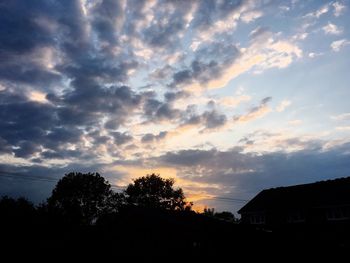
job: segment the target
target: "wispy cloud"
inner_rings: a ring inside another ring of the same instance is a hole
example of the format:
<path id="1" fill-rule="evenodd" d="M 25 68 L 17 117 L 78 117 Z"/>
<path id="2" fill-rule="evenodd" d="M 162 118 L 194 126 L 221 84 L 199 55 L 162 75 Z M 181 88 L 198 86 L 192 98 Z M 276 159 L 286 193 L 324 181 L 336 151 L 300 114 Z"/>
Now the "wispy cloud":
<path id="1" fill-rule="evenodd" d="M 193 81 L 193 73 L 190 71 L 188 76 L 186 71 L 182 71 L 181 79 L 185 79 L 186 88 L 190 91 L 205 89 L 216 89 L 224 87 L 233 79 L 251 70 L 257 73 L 261 73 L 265 70 L 272 68 L 286 68 L 297 59 L 302 57 L 303 52 L 298 45 L 289 40 L 274 39 L 274 37 L 278 38 L 278 36 L 273 34 L 271 31 L 261 28 L 257 28 L 254 32 L 251 33 L 251 38 L 250 45 L 244 48 L 238 49 L 237 56 L 226 64 L 227 65 L 219 70 L 219 74 L 214 75 L 202 83 L 197 80 Z"/>
<path id="2" fill-rule="evenodd" d="M 346 8 L 346 6 L 342 3 L 337 1 L 337 2 L 332 3 L 332 5 L 334 9 L 334 11 L 333 12 L 336 17 L 340 16 L 341 15 L 345 12 Z"/>
<path id="3" fill-rule="evenodd" d="M 241 19 L 243 22 L 248 23 L 249 23 L 256 20 L 257 19 L 263 16 L 263 12 L 258 10 L 252 10 L 254 11 L 250 11 L 242 14 Z"/>
<path id="4" fill-rule="evenodd" d="M 281 101 L 281 102 L 276 108 L 277 113 L 278 112 L 282 112 L 288 107 L 291 105 L 291 101 L 288 100 L 285 100 Z"/>
<path id="5" fill-rule="evenodd" d="M 336 130 L 341 131 L 350 131 L 350 126 L 338 126 L 337 125 Z"/>
<path id="6" fill-rule="evenodd" d="M 338 35 L 342 34 L 343 30 L 334 24 L 333 24 L 329 22 L 326 26 L 322 27 L 322 28 L 326 35 L 327 34 L 334 35 Z"/>
<path id="7" fill-rule="evenodd" d="M 334 120 L 339 121 L 350 120 L 350 113 L 341 113 L 343 114 L 335 115 L 336 116 L 331 116 L 331 119 Z"/>
<path id="8" fill-rule="evenodd" d="M 309 58 L 315 58 L 323 55 L 323 53 L 319 53 L 311 52 L 308 54 Z"/>
<path id="9" fill-rule="evenodd" d="M 308 13 L 304 16 L 307 17 L 315 18 L 319 18 L 323 15 L 329 12 L 330 6 L 329 8 L 329 4 L 327 4 L 320 7 L 320 8 L 313 12 Z"/>
<path id="10" fill-rule="evenodd" d="M 257 118 L 261 117 L 265 115 L 271 111 L 271 109 L 268 105 L 272 98 L 271 97 L 267 97 L 263 99 L 262 99 L 259 105 L 252 108 L 245 114 L 237 116 L 234 117 L 234 121 L 237 122 L 246 122 L 251 121 Z"/>
<path id="11" fill-rule="evenodd" d="M 341 49 L 350 44 L 350 41 L 346 39 L 340 39 L 342 40 L 333 41 L 330 46 L 333 51 L 335 52 L 339 52 Z"/>

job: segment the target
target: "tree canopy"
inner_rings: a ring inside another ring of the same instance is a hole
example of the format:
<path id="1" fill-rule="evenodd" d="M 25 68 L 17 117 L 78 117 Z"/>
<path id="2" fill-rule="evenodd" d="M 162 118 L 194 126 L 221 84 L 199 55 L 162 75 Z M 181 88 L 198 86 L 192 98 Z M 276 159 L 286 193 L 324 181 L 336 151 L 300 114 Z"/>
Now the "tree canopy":
<path id="1" fill-rule="evenodd" d="M 128 185 L 124 193 L 127 204 L 141 207 L 152 208 L 158 208 L 170 210 L 190 210 L 193 203 L 186 202 L 184 194 L 181 188 L 174 189 L 174 179 L 165 179 L 153 173 L 149 175 L 135 179 L 133 183 Z"/>
<path id="2" fill-rule="evenodd" d="M 47 201 L 48 210 L 62 217 L 71 223 L 75 223 L 87 225 L 91 224 L 103 213 L 110 212 L 113 210 L 117 209 L 117 202 L 118 198 L 117 194 L 112 191 L 109 183 L 101 176 L 97 173 L 89 173 L 85 174 L 81 173 L 70 173 L 65 175 L 62 179 L 60 179 L 53 191 L 51 196 Z"/>
<path id="3" fill-rule="evenodd" d="M 69 223 L 85 225 L 90 225 L 95 223 L 101 216 L 117 212 L 122 207 L 133 207 L 131 206 L 146 208 L 162 209 L 175 211 L 191 210 L 192 203 L 186 202 L 182 188 L 174 188 L 174 179 L 165 179 L 156 174 L 152 174 L 136 179 L 121 193 L 116 193 L 112 191 L 111 186 L 104 178 L 97 173 L 68 173 L 57 184 L 52 193 L 51 197 L 48 198 L 46 208 L 51 215 L 55 218 L 60 218 Z"/>

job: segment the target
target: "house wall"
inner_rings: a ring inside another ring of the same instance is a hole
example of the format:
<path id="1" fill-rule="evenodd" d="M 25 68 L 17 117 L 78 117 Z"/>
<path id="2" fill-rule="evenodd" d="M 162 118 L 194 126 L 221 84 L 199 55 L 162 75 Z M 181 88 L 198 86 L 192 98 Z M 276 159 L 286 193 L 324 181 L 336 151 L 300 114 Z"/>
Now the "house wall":
<path id="1" fill-rule="evenodd" d="M 241 222 L 244 224 L 258 225 L 275 226 L 279 226 L 295 224 L 335 224 L 340 221 L 345 222 L 350 222 L 350 205 L 336 205 L 334 206 L 326 206 L 306 208 L 280 209 L 276 210 L 264 211 L 253 211 L 241 213 Z"/>

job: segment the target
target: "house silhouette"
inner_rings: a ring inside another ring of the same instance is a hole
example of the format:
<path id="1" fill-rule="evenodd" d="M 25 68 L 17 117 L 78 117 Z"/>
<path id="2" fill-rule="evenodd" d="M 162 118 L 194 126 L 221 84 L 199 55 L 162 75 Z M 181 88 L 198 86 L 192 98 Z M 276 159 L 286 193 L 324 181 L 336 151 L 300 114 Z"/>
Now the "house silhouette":
<path id="1" fill-rule="evenodd" d="M 350 224 L 350 177 L 324 181 L 286 187 L 281 187 L 263 190 L 237 212 L 241 215 L 241 220 L 243 224 L 251 224 L 265 226 L 276 227 L 296 225 L 311 225 Z"/>

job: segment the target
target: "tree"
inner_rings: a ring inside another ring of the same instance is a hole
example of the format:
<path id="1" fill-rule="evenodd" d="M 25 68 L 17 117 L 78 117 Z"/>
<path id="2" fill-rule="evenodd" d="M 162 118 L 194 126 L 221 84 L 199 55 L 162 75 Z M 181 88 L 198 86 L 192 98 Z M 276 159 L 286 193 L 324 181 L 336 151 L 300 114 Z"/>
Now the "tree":
<path id="1" fill-rule="evenodd" d="M 235 222 L 236 220 L 236 219 L 233 213 L 232 213 L 228 211 L 223 211 L 221 212 L 216 212 L 214 216 L 219 219 L 230 222 Z"/>
<path id="2" fill-rule="evenodd" d="M 214 217 L 215 212 L 214 208 L 209 208 L 205 207 L 203 211 L 203 215 L 211 217 Z"/>
<path id="3" fill-rule="evenodd" d="M 34 205 L 26 199 L 21 197 L 22 198 L 15 199 L 5 196 L 0 199 L 0 215 L 1 213 L 0 222 L 0 226 L 16 225 L 16 227 L 22 227 L 29 224 L 32 224 L 35 220 L 36 211 Z"/>
<path id="4" fill-rule="evenodd" d="M 59 216 L 70 223 L 86 225 L 92 225 L 98 218 L 101 214 L 112 212 L 118 210 L 118 195 L 112 191 L 109 183 L 97 173 L 89 173 L 85 174 L 81 173 L 70 173 L 65 175 L 62 179 L 60 179 L 53 191 L 51 196 L 47 201 L 47 208 L 49 212 L 54 214 L 56 217 Z"/>
<path id="5" fill-rule="evenodd" d="M 164 179 L 154 173 L 149 175 L 134 180 L 134 182 L 128 186 L 124 192 L 125 198 L 127 204 L 141 207 L 150 208 L 157 208 L 169 210 L 191 210 L 192 203 L 186 202 L 184 194 L 181 188 L 173 189 L 174 179 Z"/>
<path id="6" fill-rule="evenodd" d="M 203 212 L 202 214 L 206 216 L 215 218 L 226 221 L 231 222 L 235 222 L 236 220 L 236 219 L 233 213 L 229 212 L 230 211 L 215 212 L 215 209 L 213 208 L 204 208 Z"/>

